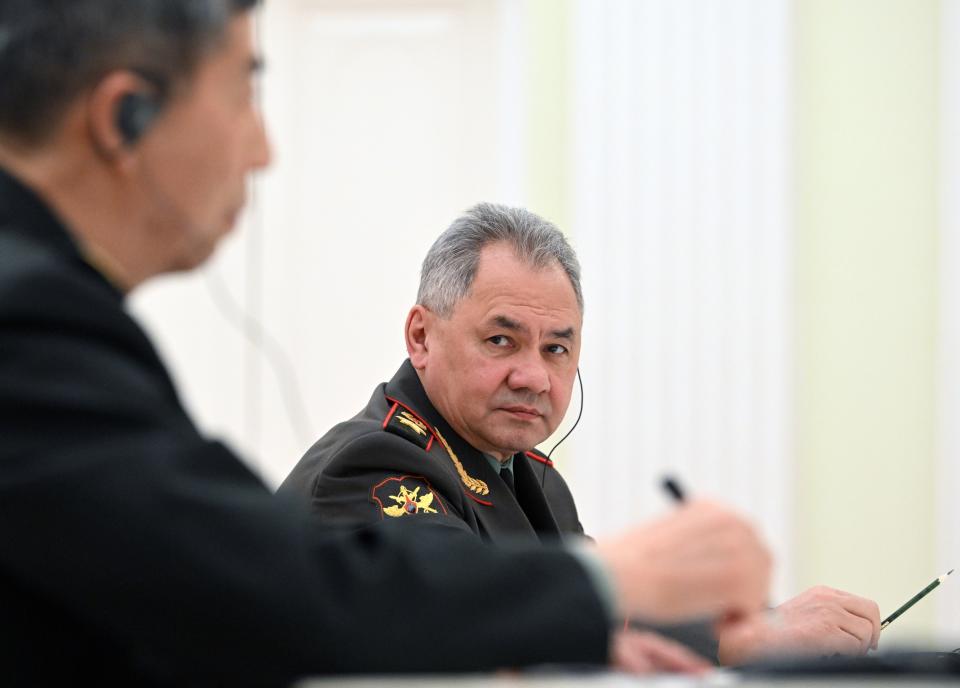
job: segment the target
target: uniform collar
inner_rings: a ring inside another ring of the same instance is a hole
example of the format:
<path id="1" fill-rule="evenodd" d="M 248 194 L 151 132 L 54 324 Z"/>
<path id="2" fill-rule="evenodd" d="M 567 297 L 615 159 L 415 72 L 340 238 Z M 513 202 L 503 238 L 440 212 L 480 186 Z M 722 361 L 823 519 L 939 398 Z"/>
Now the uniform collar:
<path id="1" fill-rule="evenodd" d="M 462 458 L 469 457 L 474 470 L 481 464 L 485 469 L 488 465 L 483 453 L 471 445 L 459 435 L 432 404 L 425 391 L 418 375 L 411 363 L 407 358 L 387 385 L 386 390 L 387 397 L 398 401 L 419 416 L 442 435 L 449 443 L 457 455 Z M 494 472 L 499 475 L 499 468 Z"/>
<path id="2" fill-rule="evenodd" d="M 409 359 L 406 359 L 393 377 L 386 385 L 386 396 L 395 399 L 418 415 L 431 426 L 439 430 L 442 435 L 453 444 L 466 444 L 439 413 L 430 401 L 424 389 L 417 373 Z"/>
<path id="3" fill-rule="evenodd" d="M 488 462 L 492 469 L 499 473 L 502 469 L 506 469 L 512 473 L 514 470 L 514 456 L 508 457 L 506 461 L 501 462 L 495 457 L 489 454 L 485 453 L 483 455 Z"/>
<path id="4" fill-rule="evenodd" d="M 495 541 L 503 537 L 554 538 L 559 535 L 559 529 L 532 469 L 523 453 L 511 457 L 517 495 L 512 494 L 499 475 L 499 463 L 472 446 L 456 433 L 430 402 L 415 370 L 408 358 L 385 387 L 386 398 L 400 403 L 444 437 L 469 475 L 483 481 L 490 489 L 489 494 L 479 497 L 465 490 L 475 504 L 474 509 L 489 537 Z M 517 494 L 523 499 L 525 507 L 519 506 Z"/>

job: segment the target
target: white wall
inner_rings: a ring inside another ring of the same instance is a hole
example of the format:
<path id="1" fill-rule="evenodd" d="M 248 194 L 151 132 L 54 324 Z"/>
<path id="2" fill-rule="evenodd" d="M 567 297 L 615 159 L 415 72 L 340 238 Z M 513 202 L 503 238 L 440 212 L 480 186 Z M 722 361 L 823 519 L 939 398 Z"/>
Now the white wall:
<path id="1" fill-rule="evenodd" d="M 939 479 L 937 488 L 938 510 L 938 573 L 960 566 L 960 441 L 960 0 L 944 0 L 942 7 L 942 83 L 941 133 L 943 144 L 941 191 L 941 290 L 940 385 Z M 949 582 L 935 593 L 938 615 L 938 632 L 960 644 L 960 583 L 957 571 Z"/>
<path id="2" fill-rule="evenodd" d="M 757 518 L 777 553 L 780 592 L 789 589 L 791 530 L 790 328 L 792 313 L 791 274 L 791 4 L 786 0 L 615 0 L 581 0 L 574 5 L 574 233 L 584 268 L 586 319 L 582 370 L 586 394 L 583 425 L 575 434 L 568 473 L 585 522 L 600 534 L 665 508 L 658 480 L 666 471 L 678 475 L 692 493 L 720 498 Z"/>

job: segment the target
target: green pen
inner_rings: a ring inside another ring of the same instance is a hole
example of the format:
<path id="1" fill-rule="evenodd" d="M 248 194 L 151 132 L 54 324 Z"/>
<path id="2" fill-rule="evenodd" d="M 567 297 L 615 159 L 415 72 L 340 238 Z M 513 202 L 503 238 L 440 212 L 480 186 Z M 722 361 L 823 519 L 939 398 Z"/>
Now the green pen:
<path id="1" fill-rule="evenodd" d="M 948 576 L 955 570 L 951 570 L 934 580 L 918 593 L 911 598 L 904 604 L 882 621 L 880 629 L 882 631 L 891 623 L 920 600 L 945 581 Z"/>

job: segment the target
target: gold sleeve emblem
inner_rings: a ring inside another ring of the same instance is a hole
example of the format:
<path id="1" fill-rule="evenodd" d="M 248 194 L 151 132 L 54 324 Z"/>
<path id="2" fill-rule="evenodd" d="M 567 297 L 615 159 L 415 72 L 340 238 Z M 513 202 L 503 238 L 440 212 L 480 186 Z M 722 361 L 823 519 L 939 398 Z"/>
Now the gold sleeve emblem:
<path id="1" fill-rule="evenodd" d="M 438 511 L 430 506 L 435 498 L 432 492 L 426 492 L 423 496 L 419 496 L 420 486 L 411 491 L 405 485 L 401 485 L 398 495 L 390 495 L 389 499 L 396 501 L 395 505 L 383 508 L 383 513 L 394 518 L 421 513 L 427 514 L 434 513 Z"/>

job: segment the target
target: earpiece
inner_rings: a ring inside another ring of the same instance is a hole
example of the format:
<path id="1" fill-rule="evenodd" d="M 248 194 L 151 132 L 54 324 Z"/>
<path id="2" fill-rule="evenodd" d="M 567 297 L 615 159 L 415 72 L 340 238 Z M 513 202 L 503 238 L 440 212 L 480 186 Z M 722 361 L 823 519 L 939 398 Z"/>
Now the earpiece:
<path id="1" fill-rule="evenodd" d="M 584 397 L 582 378 L 579 367 L 576 369 L 576 376 L 579 384 L 580 396 L 580 408 L 576 419 L 573 425 L 570 429 L 551 449 L 547 455 L 548 462 L 551 458 L 553 453 L 557 448 L 562 443 L 567 439 L 580 422 L 583 413 Z M 541 480 L 541 489 L 545 483 L 545 479 L 547 464 L 544 462 Z"/>
<path id="2" fill-rule="evenodd" d="M 116 115 L 116 125 L 122 136 L 125 144 L 129 146 L 135 144 L 146 132 L 160 111 L 160 104 L 155 97 L 145 92 L 136 91 L 125 94 L 120 101 Z"/>

